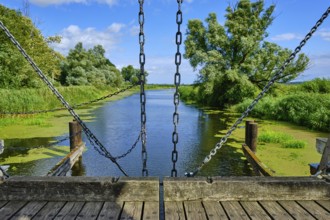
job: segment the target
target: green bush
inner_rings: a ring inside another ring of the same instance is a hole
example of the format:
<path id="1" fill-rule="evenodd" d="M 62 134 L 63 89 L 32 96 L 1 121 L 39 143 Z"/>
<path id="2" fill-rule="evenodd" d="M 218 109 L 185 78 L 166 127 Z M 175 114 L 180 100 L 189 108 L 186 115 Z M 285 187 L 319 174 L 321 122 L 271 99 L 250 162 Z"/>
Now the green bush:
<path id="1" fill-rule="evenodd" d="M 39 89 L 0 89 L 0 97 L 2 97 L 0 100 L 0 114 L 6 113 L 21 112 L 28 112 L 32 111 L 47 110 L 62 107 L 62 105 L 58 99 L 52 94 L 48 88 L 43 88 Z M 88 101 L 93 100 L 107 94 L 114 92 L 115 88 L 97 88 L 93 86 L 75 86 L 73 87 L 59 87 L 58 89 L 59 91 L 70 105 L 73 105 Z"/>
<path id="2" fill-rule="evenodd" d="M 323 94 L 315 93 L 298 92 L 291 95 L 287 95 L 276 97 L 264 97 L 255 107 L 250 114 L 250 116 L 267 119 L 278 120 L 290 122 L 300 125 L 305 126 L 311 129 L 323 131 L 330 131 L 330 93 Z M 241 112 L 245 111 L 252 101 L 251 99 L 248 99 L 243 102 L 235 107 L 236 111 Z"/>
<path id="3" fill-rule="evenodd" d="M 314 93 L 319 93 L 323 94 L 330 93 L 330 80 L 328 79 L 322 79 L 318 78 L 311 81 L 304 82 L 303 84 L 299 85 L 300 90 L 305 92 Z"/>
<path id="4" fill-rule="evenodd" d="M 267 143 L 283 143 L 288 141 L 292 139 L 292 136 L 288 135 L 289 134 L 282 133 L 271 131 L 267 131 L 262 133 L 261 133 L 258 138 L 259 141 Z"/>
<path id="5" fill-rule="evenodd" d="M 304 148 L 306 144 L 304 141 L 296 140 L 290 135 L 284 133 L 271 131 L 266 131 L 262 133 L 261 133 L 258 138 L 258 141 L 266 143 L 277 143 L 281 144 L 282 147 L 287 148 Z"/>
<path id="6" fill-rule="evenodd" d="M 296 140 L 289 140 L 287 141 L 282 143 L 282 147 L 287 148 L 294 148 L 298 149 L 300 148 L 304 148 L 306 144 L 304 141 Z"/>

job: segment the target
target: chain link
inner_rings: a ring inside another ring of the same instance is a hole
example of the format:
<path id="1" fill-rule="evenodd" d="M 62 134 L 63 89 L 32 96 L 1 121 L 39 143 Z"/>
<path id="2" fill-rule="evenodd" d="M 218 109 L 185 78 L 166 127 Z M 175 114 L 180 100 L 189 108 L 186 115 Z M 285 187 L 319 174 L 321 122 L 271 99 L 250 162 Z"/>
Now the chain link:
<path id="1" fill-rule="evenodd" d="M 144 0 L 138 0 L 140 9 L 138 16 L 140 28 L 139 36 L 140 52 L 139 56 L 140 70 L 140 94 L 141 116 L 141 133 L 142 151 L 141 155 L 143 168 L 142 169 L 142 176 L 148 176 L 147 161 L 146 139 L 146 103 L 145 84 L 146 80 L 145 71 L 144 64 L 145 66 L 145 58 L 144 47 L 145 43 L 144 24 L 144 10 L 143 8 Z"/>
<path id="2" fill-rule="evenodd" d="M 176 71 L 174 77 L 175 92 L 173 98 L 174 105 L 175 109 L 173 115 L 173 121 L 174 129 L 172 135 L 173 150 L 172 151 L 172 164 L 171 177 L 177 177 L 177 173 L 176 164 L 178 157 L 177 145 L 179 141 L 179 135 L 177 131 L 177 127 L 179 122 L 179 117 L 178 108 L 180 100 L 179 87 L 181 82 L 180 67 L 182 59 L 182 55 L 180 51 L 180 47 L 182 43 L 182 38 L 181 25 L 183 20 L 182 17 L 181 5 L 183 2 L 183 0 L 177 0 L 178 6 L 178 10 L 176 14 L 176 21 L 178 29 L 175 37 L 175 41 L 177 46 L 177 51 L 175 55 L 175 59 Z"/>
<path id="3" fill-rule="evenodd" d="M 90 141 L 93 145 L 99 147 L 98 151 L 100 152 L 102 151 L 106 157 L 110 159 L 118 168 L 125 176 L 128 176 L 121 166 L 120 166 L 116 160 L 97 138 L 89 129 L 79 116 L 73 109 L 69 104 L 48 79 L 39 68 L 32 59 L 21 46 L 18 42 L 10 32 L 4 25 L 0 20 L 0 27 L 11 41 L 17 48 L 24 57 L 29 63 L 39 76 L 53 93 L 58 99 L 66 108 L 77 122 L 80 124 L 84 132 Z"/>
<path id="4" fill-rule="evenodd" d="M 208 163 L 217 152 L 223 145 L 227 140 L 232 133 L 243 120 L 252 110 L 258 102 L 258 101 L 264 97 L 264 96 L 269 90 L 274 83 L 281 77 L 283 73 L 286 68 L 301 50 L 303 47 L 312 36 L 318 28 L 328 16 L 330 12 L 330 6 L 326 11 L 311 29 L 307 35 L 305 37 L 295 49 L 294 51 L 284 63 L 281 67 L 278 72 L 277 71 L 268 83 L 258 95 L 255 99 L 248 107 L 245 112 L 243 112 L 240 118 L 236 120 L 236 121 L 232 126 L 227 132 L 225 136 L 220 139 L 220 140 L 205 158 L 201 164 L 195 171 L 191 172 L 186 172 L 185 175 L 189 177 L 194 176 L 201 170 L 204 165 Z"/>

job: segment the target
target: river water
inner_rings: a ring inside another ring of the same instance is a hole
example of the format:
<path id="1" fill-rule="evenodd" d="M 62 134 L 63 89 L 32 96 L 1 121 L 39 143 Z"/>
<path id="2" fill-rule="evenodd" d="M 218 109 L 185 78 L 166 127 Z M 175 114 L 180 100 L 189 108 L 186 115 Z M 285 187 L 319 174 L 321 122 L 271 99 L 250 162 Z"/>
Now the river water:
<path id="1" fill-rule="evenodd" d="M 219 139 L 214 136 L 218 131 L 228 128 L 230 119 L 227 113 L 208 114 L 204 111 L 193 106 L 187 105 L 181 102 L 179 106 L 179 123 L 178 127 L 179 141 L 177 148 L 178 152 L 178 159 L 176 166 L 179 176 L 183 176 L 185 172 L 195 170 L 214 146 Z M 147 168 L 150 176 L 170 176 L 173 164 L 171 158 L 173 147 L 172 140 L 174 107 L 173 102 L 173 90 L 152 90 L 146 92 L 147 100 L 146 106 L 147 122 Z M 138 137 L 140 128 L 140 104 L 139 93 L 120 100 L 107 103 L 91 112 L 94 119 L 86 123 L 89 128 L 110 152 L 115 156 L 125 153 L 132 145 Z M 231 176 L 252 175 L 250 170 L 242 159 L 242 153 L 235 148 L 229 147 L 223 147 L 220 151 L 202 170 L 198 175 L 207 176 Z M 84 136 L 83 141 L 86 142 L 87 148 L 83 155 L 82 162 L 72 171 L 71 175 L 100 176 L 122 176 L 122 174 L 110 160 L 100 155 L 91 146 Z M 54 157 L 49 159 L 37 160 L 22 164 L 14 164 L 15 169 L 9 168 L 10 175 L 44 175 L 55 163 L 59 161 L 60 157 Z M 131 153 L 118 161 L 129 176 L 142 176 L 141 142 Z M 13 145 L 23 146 L 20 140 L 6 140 L 6 148 L 14 150 Z M 25 140 L 24 146 L 35 146 L 38 141 L 44 143 L 48 142 L 53 138 L 45 139 L 35 138 L 33 144 Z M 7 157 L 16 152 L 10 150 L 1 157 Z M 60 145 L 69 145 L 67 141 Z M 63 137 L 55 137 L 60 140 Z"/>

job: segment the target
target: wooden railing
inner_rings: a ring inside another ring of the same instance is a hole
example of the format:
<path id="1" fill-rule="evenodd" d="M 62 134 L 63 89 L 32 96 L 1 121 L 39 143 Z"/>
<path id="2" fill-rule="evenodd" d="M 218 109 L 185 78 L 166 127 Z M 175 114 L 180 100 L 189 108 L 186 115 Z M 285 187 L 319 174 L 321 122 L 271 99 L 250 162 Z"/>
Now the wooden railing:
<path id="1" fill-rule="evenodd" d="M 82 154 L 85 148 L 85 144 L 83 143 L 81 133 L 82 133 L 82 129 L 78 122 L 74 121 L 69 123 L 70 147 L 70 153 L 67 155 L 48 172 L 47 176 L 66 176 L 73 166 L 82 159 Z"/>

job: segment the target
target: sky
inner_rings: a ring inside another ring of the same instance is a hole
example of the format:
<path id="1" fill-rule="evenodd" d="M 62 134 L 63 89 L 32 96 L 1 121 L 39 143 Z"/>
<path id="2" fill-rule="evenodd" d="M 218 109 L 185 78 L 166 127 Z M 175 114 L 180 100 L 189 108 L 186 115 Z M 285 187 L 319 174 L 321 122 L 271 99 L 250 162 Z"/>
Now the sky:
<path id="1" fill-rule="evenodd" d="M 138 19 L 139 5 L 138 0 L 29 0 L 29 16 L 45 37 L 57 35 L 62 36 L 61 44 L 52 45 L 55 50 L 65 55 L 79 42 L 82 42 L 85 48 L 91 48 L 99 43 L 106 49 L 106 57 L 120 69 L 130 64 L 139 69 L 139 26 Z M 147 83 L 159 83 L 174 84 L 175 64 L 174 60 L 176 51 L 175 36 L 177 30 L 176 17 L 178 6 L 176 0 L 144 0 L 145 23 L 144 27 L 145 37 L 145 46 L 146 62 L 145 67 L 149 74 Z M 293 50 L 330 5 L 330 1 L 326 0 L 265 0 L 266 5 L 275 4 L 276 8 L 274 14 L 276 18 L 268 30 L 269 35 L 266 40 Z M 302 50 L 311 60 L 309 68 L 294 81 L 306 81 L 317 77 L 324 78 L 330 78 L 330 16 L 322 25 L 312 38 Z M 183 16 L 182 33 L 186 33 L 188 19 L 199 19 L 204 21 L 210 12 L 216 12 L 220 24 L 225 24 L 225 10 L 229 5 L 233 6 L 237 1 L 233 0 L 184 0 L 182 6 Z M 197 79 L 198 70 L 193 70 L 188 60 L 183 60 L 180 68 L 182 84 L 191 84 Z M 23 0 L 0 0 L 0 4 L 12 9 L 23 9 Z M 184 54 L 184 44 L 180 50 Z"/>

